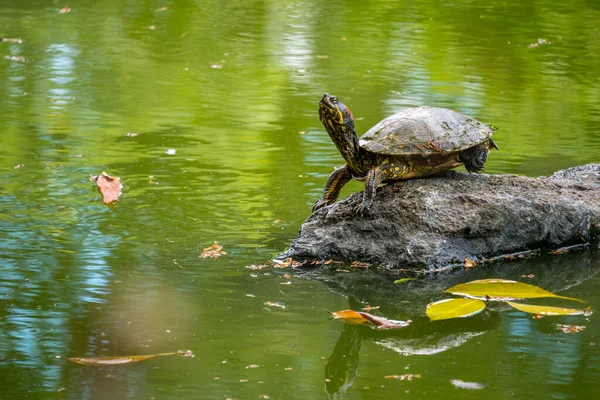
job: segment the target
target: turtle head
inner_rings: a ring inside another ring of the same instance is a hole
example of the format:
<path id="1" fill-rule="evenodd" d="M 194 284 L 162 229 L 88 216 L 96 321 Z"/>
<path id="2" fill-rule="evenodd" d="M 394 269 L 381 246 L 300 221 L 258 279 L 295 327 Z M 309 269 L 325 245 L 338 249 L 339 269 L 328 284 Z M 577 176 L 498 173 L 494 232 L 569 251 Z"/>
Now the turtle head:
<path id="1" fill-rule="evenodd" d="M 348 131 L 354 131 L 354 118 L 349 108 L 336 97 L 325 93 L 319 103 L 319 118 L 327 130 L 339 131 L 340 130 L 345 133 Z"/>

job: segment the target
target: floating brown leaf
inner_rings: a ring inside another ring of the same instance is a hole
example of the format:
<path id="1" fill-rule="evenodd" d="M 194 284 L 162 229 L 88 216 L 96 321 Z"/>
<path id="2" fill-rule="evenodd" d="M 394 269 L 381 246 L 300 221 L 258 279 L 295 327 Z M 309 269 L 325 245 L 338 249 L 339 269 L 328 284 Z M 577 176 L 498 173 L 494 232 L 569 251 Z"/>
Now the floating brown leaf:
<path id="1" fill-rule="evenodd" d="M 104 366 L 128 364 L 142 361 L 159 356 L 165 356 L 178 355 L 188 357 L 194 357 L 193 353 L 188 350 L 186 351 L 181 351 L 148 355 L 126 356 L 104 357 L 86 358 L 88 357 L 79 357 L 67 358 L 67 360 L 75 363 L 92 366 Z"/>
<path id="2" fill-rule="evenodd" d="M 264 304 L 271 307 L 275 307 L 279 308 L 286 309 L 286 307 L 283 303 L 277 302 L 266 301 Z"/>
<path id="3" fill-rule="evenodd" d="M 586 327 L 584 326 L 572 325 L 558 324 L 557 323 L 556 328 L 566 334 L 577 333 L 585 329 Z"/>
<path id="4" fill-rule="evenodd" d="M 252 264 L 254 265 L 245 266 L 246 269 L 255 270 L 260 270 L 268 267 L 269 266 L 265 264 L 261 265 L 256 265 Z"/>
<path id="5" fill-rule="evenodd" d="M 476 262 L 468 258 L 465 258 L 464 261 L 464 266 L 466 269 L 475 267 L 477 264 Z"/>
<path id="6" fill-rule="evenodd" d="M 59 13 L 68 13 L 72 10 L 68 7 L 64 7 L 60 9 L 59 8 Z"/>
<path id="7" fill-rule="evenodd" d="M 354 261 L 350 266 L 350 268 L 358 268 L 367 269 L 370 267 L 366 264 L 362 263 L 358 261 Z"/>
<path id="8" fill-rule="evenodd" d="M 206 258 L 211 257 L 212 259 L 216 259 L 221 256 L 227 254 L 226 252 L 222 251 L 223 247 L 223 246 L 219 245 L 215 240 L 214 244 L 207 248 L 205 248 L 200 256 L 200 258 Z"/>
<path id="9" fill-rule="evenodd" d="M 20 44 L 23 43 L 22 39 L 16 38 L 2 38 L 1 41 L 4 42 L 16 43 Z"/>
<path id="10" fill-rule="evenodd" d="M 90 181 L 95 182 L 101 193 L 103 197 L 103 201 L 106 205 L 110 205 L 116 201 L 121 194 L 122 184 L 121 186 L 120 178 L 116 177 L 112 177 L 104 172 L 99 176 L 90 175 Z"/>
<path id="11" fill-rule="evenodd" d="M 8 56 L 4 56 L 4 58 L 11 61 L 20 62 L 25 62 L 25 58 L 22 56 L 10 56 L 6 55 Z"/>
<path id="12" fill-rule="evenodd" d="M 289 257 L 282 261 L 278 260 L 273 260 L 274 266 L 274 268 L 283 268 L 291 266 L 294 267 L 298 267 L 302 265 L 303 264 L 299 262 L 294 260 L 290 257 Z"/>

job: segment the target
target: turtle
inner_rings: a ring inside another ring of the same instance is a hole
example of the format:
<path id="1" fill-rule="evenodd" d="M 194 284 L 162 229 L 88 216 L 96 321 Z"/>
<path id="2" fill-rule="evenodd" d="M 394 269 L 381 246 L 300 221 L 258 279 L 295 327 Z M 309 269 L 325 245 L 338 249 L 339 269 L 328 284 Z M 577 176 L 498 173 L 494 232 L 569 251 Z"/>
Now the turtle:
<path id="1" fill-rule="evenodd" d="M 325 93 L 319 103 L 319 118 L 345 161 L 345 165 L 337 168 L 327 179 L 323 194 L 313 206 L 313 212 L 335 202 L 343 186 L 352 179 L 363 181 L 365 185 L 362 201 L 355 207 L 354 212 L 361 215 L 367 213 L 373 202 L 377 188 L 381 183 L 398 181 L 431 176 L 462 165 L 471 173 L 480 173 L 483 169 L 490 150 L 499 148 L 490 137 L 497 129 L 451 109 L 425 106 L 407 109 L 385 118 L 371 128 L 359 139 L 354 124 L 354 118 L 350 109 L 335 96 Z"/>

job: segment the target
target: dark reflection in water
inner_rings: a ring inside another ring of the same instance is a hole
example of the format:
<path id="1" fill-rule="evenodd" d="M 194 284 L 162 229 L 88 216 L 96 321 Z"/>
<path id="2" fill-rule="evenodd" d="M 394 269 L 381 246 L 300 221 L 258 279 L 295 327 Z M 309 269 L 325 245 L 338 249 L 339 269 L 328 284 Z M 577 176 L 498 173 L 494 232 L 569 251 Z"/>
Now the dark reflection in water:
<path id="1" fill-rule="evenodd" d="M 599 389 L 596 337 L 599 330 L 592 316 L 578 335 L 563 335 L 544 319 L 535 321 L 515 312 L 490 311 L 490 317 L 446 330 L 424 320 L 423 309 L 448 284 L 489 277 L 492 271 L 484 269 L 412 281 L 402 288 L 368 275 L 347 277 L 338 273 L 320 282 L 296 278 L 292 269 L 249 270 L 245 266 L 263 264 L 292 240 L 332 169 L 343 162 L 318 120 L 316 105 L 323 92 L 336 93 L 353 109 L 359 133 L 402 108 L 424 105 L 451 107 L 501 128 L 495 137 L 501 149 L 486 163 L 487 172 L 547 175 L 560 168 L 600 161 L 600 49 L 597 27 L 600 11 L 595 3 L 498 3 L 413 1 L 341 2 L 212 1 L 138 2 L 115 0 L 61 4 L 43 1 L 0 2 L 0 128 L 0 361 L 3 399 L 48 397 L 85 399 L 138 398 L 266 398 L 323 398 L 323 370 L 358 370 L 354 379 L 330 379 L 329 390 L 349 398 L 378 399 L 408 390 L 420 397 L 452 399 L 466 394 L 449 386 L 450 378 L 485 383 L 488 397 L 506 398 L 509 391 L 523 398 L 587 397 Z M 598 304 L 597 252 L 583 252 L 563 260 L 540 258 L 492 270 L 499 277 L 519 279 L 521 274 L 535 273 L 534 284 Z M 340 326 L 327 320 L 326 310 L 348 309 L 348 298 L 353 309 L 368 302 L 380 306 L 385 316 L 416 321 L 409 330 L 386 336 L 360 327 L 341 347 L 360 348 L 360 361 L 327 359 L 338 339 Z M 66 357 L 159 353 L 181 349 L 193 349 L 196 359 L 154 359 L 135 365 L 95 369 L 67 363 Z M 121 177 L 124 189 L 115 213 L 104 206 L 87 176 L 104 172 Z M 216 240 L 228 253 L 219 260 L 199 259 L 199 254 Z M 419 382 L 392 382 L 381 377 L 405 372 L 423 374 Z M 435 345 L 446 350 L 427 356 L 409 350 Z M 357 183 L 348 185 L 342 196 L 362 188 Z"/>

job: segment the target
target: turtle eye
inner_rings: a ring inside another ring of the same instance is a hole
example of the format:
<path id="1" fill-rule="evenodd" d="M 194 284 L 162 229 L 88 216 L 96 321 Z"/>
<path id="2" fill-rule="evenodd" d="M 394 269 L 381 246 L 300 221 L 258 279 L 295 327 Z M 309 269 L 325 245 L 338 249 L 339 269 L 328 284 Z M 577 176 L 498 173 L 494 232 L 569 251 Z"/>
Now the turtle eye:
<path id="1" fill-rule="evenodd" d="M 332 103 L 336 103 L 338 102 L 338 98 L 334 96 L 333 95 L 330 99 Z"/>

